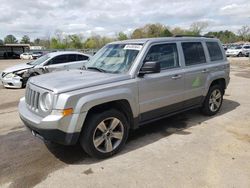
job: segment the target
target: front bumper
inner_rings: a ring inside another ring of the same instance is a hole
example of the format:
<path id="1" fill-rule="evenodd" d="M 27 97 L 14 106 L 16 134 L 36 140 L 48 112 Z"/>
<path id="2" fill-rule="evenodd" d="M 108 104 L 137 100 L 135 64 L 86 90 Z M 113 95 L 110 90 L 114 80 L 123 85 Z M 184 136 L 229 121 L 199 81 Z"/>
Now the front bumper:
<path id="1" fill-rule="evenodd" d="M 19 103 L 19 114 L 21 119 L 27 128 L 32 131 L 33 135 L 35 135 L 45 140 L 57 143 L 64 145 L 73 145 L 77 143 L 80 134 L 79 127 L 77 131 L 77 124 L 83 123 L 79 120 L 79 114 L 69 115 L 71 116 L 64 117 L 60 115 L 49 115 L 45 117 L 44 118 L 37 115 L 28 109 L 25 102 L 24 98 L 22 98 Z M 63 130 L 67 125 L 68 127 L 68 131 Z M 72 124 L 74 128 L 72 129 Z M 74 120 L 78 119 L 78 121 Z"/>
<path id="2" fill-rule="evenodd" d="M 23 80 L 20 76 L 16 76 L 11 78 L 2 77 L 1 80 L 4 87 L 9 88 L 22 88 L 23 86 Z"/>
<path id="3" fill-rule="evenodd" d="M 226 53 L 226 56 L 231 56 L 235 57 L 238 56 L 239 53 Z"/>

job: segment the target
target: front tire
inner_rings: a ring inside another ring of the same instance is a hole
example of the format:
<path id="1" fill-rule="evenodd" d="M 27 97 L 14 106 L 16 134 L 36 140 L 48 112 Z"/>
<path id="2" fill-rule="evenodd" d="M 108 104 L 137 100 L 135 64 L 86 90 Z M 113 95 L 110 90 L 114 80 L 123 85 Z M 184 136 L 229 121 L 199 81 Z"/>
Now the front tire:
<path id="1" fill-rule="evenodd" d="M 82 132 L 80 139 L 80 143 L 82 147 L 85 151 L 87 153 L 91 156 L 95 158 L 107 158 L 115 154 L 123 148 L 127 139 L 128 135 L 129 125 L 124 114 L 117 110 L 112 109 L 103 112 L 90 114 L 85 123 Z"/>
<path id="2" fill-rule="evenodd" d="M 217 114 L 220 109 L 222 105 L 223 99 L 224 89 L 219 85 L 213 85 L 215 86 L 211 86 L 206 97 L 202 107 L 201 110 L 204 115 L 206 115 L 211 116 Z"/>

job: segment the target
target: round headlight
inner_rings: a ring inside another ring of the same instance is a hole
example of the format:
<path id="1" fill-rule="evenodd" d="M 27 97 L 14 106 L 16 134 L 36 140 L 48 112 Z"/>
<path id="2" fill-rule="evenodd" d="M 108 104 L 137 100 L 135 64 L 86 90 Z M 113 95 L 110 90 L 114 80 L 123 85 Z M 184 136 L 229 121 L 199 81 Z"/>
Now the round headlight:
<path id="1" fill-rule="evenodd" d="M 45 111 L 47 111 L 51 109 L 52 105 L 52 95 L 49 93 L 48 92 L 44 93 L 41 97 L 40 104 L 41 109 Z"/>

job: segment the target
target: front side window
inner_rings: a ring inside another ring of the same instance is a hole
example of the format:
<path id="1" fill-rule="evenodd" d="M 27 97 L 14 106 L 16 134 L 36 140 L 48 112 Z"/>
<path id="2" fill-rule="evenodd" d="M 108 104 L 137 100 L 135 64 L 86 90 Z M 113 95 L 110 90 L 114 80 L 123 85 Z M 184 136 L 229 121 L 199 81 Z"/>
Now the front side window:
<path id="1" fill-rule="evenodd" d="M 202 44 L 200 43 L 202 42 L 184 42 L 183 44 L 182 42 L 182 47 L 184 55 L 185 61 L 186 66 L 195 65 L 197 64 L 206 63 L 206 60 Z"/>
<path id="2" fill-rule="evenodd" d="M 222 60 L 223 58 L 223 56 L 220 48 L 218 43 L 216 42 L 206 42 L 206 43 L 208 50 L 211 62 L 212 61 Z"/>
<path id="3" fill-rule="evenodd" d="M 161 69 L 165 69 L 174 68 L 179 66 L 178 56 L 178 52 L 177 47 L 175 43 L 169 43 L 167 44 L 161 44 L 152 46 L 149 51 L 144 61 L 144 62 L 155 61 L 160 62 L 161 68 Z"/>
<path id="4" fill-rule="evenodd" d="M 91 58 L 89 62 L 85 65 L 87 69 L 95 69 L 103 72 L 114 73 L 124 73 L 128 71 L 133 63 L 142 47 L 142 45 L 140 44 L 109 44 L 101 49 Z"/>

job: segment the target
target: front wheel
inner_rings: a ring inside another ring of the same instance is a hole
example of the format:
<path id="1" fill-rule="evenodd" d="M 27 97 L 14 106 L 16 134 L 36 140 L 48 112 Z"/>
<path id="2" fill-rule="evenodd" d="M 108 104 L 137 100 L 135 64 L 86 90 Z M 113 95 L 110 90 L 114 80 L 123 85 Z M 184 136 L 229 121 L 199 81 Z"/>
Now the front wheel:
<path id="1" fill-rule="evenodd" d="M 99 113 L 90 114 L 84 126 L 82 134 L 80 139 L 80 143 L 83 149 L 91 156 L 97 158 L 106 158 L 111 156 L 118 152 L 124 146 L 128 136 L 129 125 L 124 114 L 114 109 L 113 109 Z"/>
<path id="2" fill-rule="evenodd" d="M 202 107 L 201 110 L 203 114 L 210 116 L 215 115 L 220 109 L 222 104 L 223 98 L 223 88 L 219 85 L 213 85 L 215 86 L 211 86 L 206 97 Z"/>

